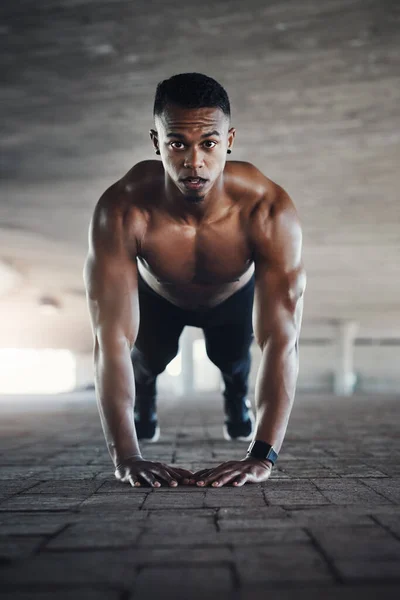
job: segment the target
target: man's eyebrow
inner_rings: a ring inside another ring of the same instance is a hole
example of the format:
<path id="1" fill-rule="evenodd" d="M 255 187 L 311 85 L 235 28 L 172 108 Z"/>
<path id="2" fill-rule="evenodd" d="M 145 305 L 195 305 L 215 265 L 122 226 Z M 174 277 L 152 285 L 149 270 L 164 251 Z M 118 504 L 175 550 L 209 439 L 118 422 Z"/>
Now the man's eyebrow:
<path id="1" fill-rule="evenodd" d="M 221 134 L 216 130 L 204 134 L 200 137 L 202 138 L 205 138 L 213 136 L 216 136 L 221 137 Z M 167 138 L 175 137 L 176 138 L 185 139 L 185 135 L 184 134 L 171 132 L 172 133 L 167 134 Z"/>
<path id="2" fill-rule="evenodd" d="M 213 131 L 208 133 L 203 134 L 201 137 L 204 138 L 212 136 L 219 136 L 220 138 L 220 133 L 216 130 Z"/>

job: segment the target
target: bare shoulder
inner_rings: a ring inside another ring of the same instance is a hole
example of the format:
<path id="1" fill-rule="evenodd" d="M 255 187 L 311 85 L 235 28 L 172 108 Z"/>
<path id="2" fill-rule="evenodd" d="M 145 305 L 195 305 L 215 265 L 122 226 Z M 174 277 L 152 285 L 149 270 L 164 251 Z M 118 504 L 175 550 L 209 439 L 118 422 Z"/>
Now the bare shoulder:
<path id="1" fill-rule="evenodd" d="M 120 181 L 126 186 L 128 192 L 136 191 L 137 199 L 139 199 L 140 193 L 148 190 L 148 188 L 159 182 L 164 180 L 164 169 L 161 161 L 157 160 L 145 160 L 134 165 Z"/>
<path id="2" fill-rule="evenodd" d="M 293 201 L 284 188 L 267 177 L 258 169 L 249 163 L 241 163 L 240 169 L 254 182 L 252 186 L 253 192 L 248 221 L 249 235 L 256 259 L 264 261 L 270 264 L 280 265 L 284 268 L 289 265 L 300 264 L 301 260 L 302 234 L 300 219 Z"/>
<path id="3" fill-rule="evenodd" d="M 238 197 L 239 201 L 248 207 L 252 212 L 261 202 L 266 205 L 274 202 L 280 189 L 278 185 L 270 179 L 251 163 L 242 161 L 227 161 L 225 169 L 226 179 L 230 193 L 234 196 Z"/>
<path id="4" fill-rule="evenodd" d="M 129 241 L 133 242 L 140 237 L 146 221 L 143 208 L 154 196 L 151 192 L 151 187 L 157 185 L 157 179 L 162 178 L 162 166 L 160 161 L 141 161 L 135 165 L 119 180 L 113 184 L 102 194 L 95 207 L 90 229 L 91 233 L 89 242 L 93 244 L 99 243 L 103 244 Z"/>

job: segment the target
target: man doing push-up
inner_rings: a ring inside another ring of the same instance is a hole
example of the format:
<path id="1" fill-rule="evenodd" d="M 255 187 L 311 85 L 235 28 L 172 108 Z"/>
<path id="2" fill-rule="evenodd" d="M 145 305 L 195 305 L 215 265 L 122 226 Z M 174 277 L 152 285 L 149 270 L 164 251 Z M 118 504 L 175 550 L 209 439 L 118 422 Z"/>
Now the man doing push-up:
<path id="1" fill-rule="evenodd" d="M 158 84 L 154 106 L 154 128 L 149 131 L 155 152 L 162 159 L 141 161 L 105 192 L 96 205 L 90 228 L 88 253 L 84 273 L 94 338 L 95 383 L 100 416 L 117 479 L 135 486 L 145 483 L 158 488 L 162 482 L 172 485 L 189 484 L 221 486 L 227 483 L 240 486 L 247 482 L 261 482 L 268 478 L 284 438 L 294 398 L 298 371 L 298 347 L 306 277 L 302 261 L 302 233 L 296 210 L 288 194 L 248 162 L 225 161 L 233 146 L 236 131 L 231 125 L 230 103 L 225 89 L 212 78 L 195 72 L 174 76 Z M 252 441 L 245 457 L 194 473 L 174 466 L 147 460 L 140 452 L 138 439 L 157 440 L 159 433 L 156 405 L 156 379 L 178 352 L 179 338 L 186 324 L 203 329 L 208 357 L 220 369 L 224 383 L 225 438 Z M 247 397 L 253 331 L 262 355 L 255 388 L 256 420 Z"/>

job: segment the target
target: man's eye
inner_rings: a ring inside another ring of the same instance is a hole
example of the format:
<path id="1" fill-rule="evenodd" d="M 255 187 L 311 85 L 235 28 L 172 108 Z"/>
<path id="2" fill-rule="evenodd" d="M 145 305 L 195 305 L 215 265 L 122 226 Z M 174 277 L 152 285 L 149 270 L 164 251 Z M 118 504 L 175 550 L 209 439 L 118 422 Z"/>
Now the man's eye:
<path id="1" fill-rule="evenodd" d="M 206 148 L 210 149 L 216 146 L 216 142 L 211 140 L 207 140 L 207 141 L 203 143 L 205 144 Z"/>
<path id="2" fill-rule="evenodd" d="M 183 145 L 183 143 L 182 142 L 174 141 L 176 142 L 172 142 L 171 141 L 170 146 L 176 149 L 182 149 Z"/>

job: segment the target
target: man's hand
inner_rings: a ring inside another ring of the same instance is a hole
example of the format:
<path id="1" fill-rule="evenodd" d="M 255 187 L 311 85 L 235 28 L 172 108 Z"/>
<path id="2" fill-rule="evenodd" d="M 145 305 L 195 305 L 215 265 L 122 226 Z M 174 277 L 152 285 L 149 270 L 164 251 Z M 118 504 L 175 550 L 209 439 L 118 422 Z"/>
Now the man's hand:
<path id="1" fill-rule="evenodd" d="M 143 483 L 148 484 L 152 487 L 161 487 L 160 479 L 172 487 L 176 487 L 180 483 L 186 484 L 189 483 L 189 479 L 193 477 L 193 473 L 188 470 L 170 466 L 159 462 L 147 461 L 141 457 L 137 457 L 124 460 L 117 465 L 115 472 L 116 479 L 124 483 L 128 483 L 134 487 L 140 487 Z"/>
<path id="2" fill-rule="evenodd" d="M 213 469 L 205 469 L 197 472 L 189 479 L 198 486 L 203 487 L 210 484 L 214 487 L 220 487 L 228 483 L 232 483 L 236 487 L 242 486 L 246 483 L 259 483 L 267 480 L 271 473 L 272 468 L 271 463 L 250 457 L 238 461 L 231 461 L 225 462 Z"/>

